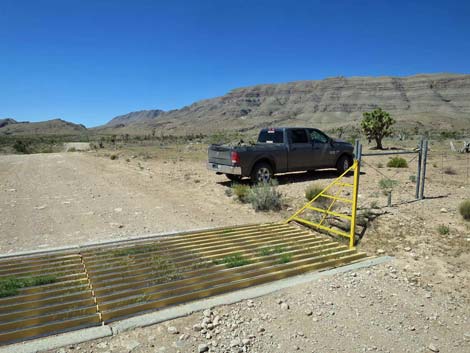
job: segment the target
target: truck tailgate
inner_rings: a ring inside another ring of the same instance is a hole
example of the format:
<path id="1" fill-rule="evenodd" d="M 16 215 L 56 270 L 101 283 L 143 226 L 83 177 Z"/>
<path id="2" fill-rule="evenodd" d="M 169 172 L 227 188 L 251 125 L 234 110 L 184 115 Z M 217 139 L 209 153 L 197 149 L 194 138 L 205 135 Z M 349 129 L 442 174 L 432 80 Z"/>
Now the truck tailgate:
<path id="1" fill-rule="evenodd" d="M 208 149 L 208 159 L 209 163 L 221 164 L 226 165 L 230 165 L 232 164 L 231 157 L 231 153 L 232 149 L 230 147 L 219 145 L 211 145 Z"/>

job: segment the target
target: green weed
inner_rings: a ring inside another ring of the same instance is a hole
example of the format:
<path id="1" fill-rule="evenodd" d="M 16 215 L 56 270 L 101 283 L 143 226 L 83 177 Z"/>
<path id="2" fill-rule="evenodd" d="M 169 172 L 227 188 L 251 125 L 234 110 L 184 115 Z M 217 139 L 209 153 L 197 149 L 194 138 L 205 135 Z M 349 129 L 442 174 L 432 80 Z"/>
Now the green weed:
<path id="1" fill-rule="evenodd" d="M 137 247 L 121 249 L 117 250 L 113 252 L 113 256 L 125 256 L 146 253 L 158 250 L 160 248 L 156 245 L 148 245 L 150 246 L 141 247 Z"/>
<path id="2" fill-rule="evenodd" d="M 292 255 L 290 254 L 282 254 L 279 259 L 278 262 L 280 264 L 284 264 L 290 262 L 292 259 Z"/>
<path id="3" fill-rule="evenodd" d="M 437 228 L 438 233 L 441 235 L 448 235 L 450 231 L 449 227 L 445 225 L 440 224 Z"/>
<path id="4" fill-rule="evenodd" d="M 252 262 L 249 260 L 244 258 L 241 254 L 237 253 L 237 254 L 228 255 L 221 259 L 212 261 L 217 265 L 221 264 L 225 264 L 228 268 L 231 268 L 238 267 L 250 264 Z"/>
<path id="5" fill-rule="evenodd" d="M 0 279 L 0 298 L 4 297 L 13 296 L 18 294 L 20 288 L 38 286 L 57 282 L 57 277 L 50 275 L 43 275 L 45 276 L 27 277 L 19 278 L 15 277 L 11 277 Z"/>
<path id="6" fill-rule="evenodd" d="M 263 248 L 258 251 L 258 256 L 267 256 L 275 254 L 279 254 L 285 252 L 286 250 L 284 246 L 280 245 L 273 247 L 269 247 Z"/>

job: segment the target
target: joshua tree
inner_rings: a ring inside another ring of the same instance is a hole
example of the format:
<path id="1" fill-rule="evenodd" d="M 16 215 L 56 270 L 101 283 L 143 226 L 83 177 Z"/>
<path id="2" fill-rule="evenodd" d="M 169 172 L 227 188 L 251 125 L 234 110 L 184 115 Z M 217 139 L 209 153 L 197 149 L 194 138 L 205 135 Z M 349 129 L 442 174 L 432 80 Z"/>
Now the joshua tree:
<path id="1" fill-rule="evenodd" d="M 370 142 L 375 139 L 377 149 L 383 149 L 382 143 L 382 139 L 387 136 L 390 136 L 392 132 L 391 127 L 395 122 L 388 112 L 382 110 L 380 107 L 371 112 L 363 112 L 363 119 L 361 122 L 361 127 Z"/>

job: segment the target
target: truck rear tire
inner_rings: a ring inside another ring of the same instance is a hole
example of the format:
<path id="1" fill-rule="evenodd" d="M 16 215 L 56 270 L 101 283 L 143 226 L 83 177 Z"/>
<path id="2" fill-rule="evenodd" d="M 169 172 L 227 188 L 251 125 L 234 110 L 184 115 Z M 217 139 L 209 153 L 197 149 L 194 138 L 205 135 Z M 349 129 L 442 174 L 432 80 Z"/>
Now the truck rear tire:
<path id="1" fill-rule="evenodd" d="M 253 168 L 251 175 L 251 181 L 255 183 L 266 183 L 270 182 L 273 176 L 273 171 L 272 167 L 268 163 L 262 162 L 261 163 L 257 163 Z"/>
<path id="2" fill-rule="evenodd" d="M 347 169 L 351 167 L 352 163 L 352 159 L 345 155 L 342 155 L 337 162 L 336 167 L 338 174 L 343 174 Z"/>

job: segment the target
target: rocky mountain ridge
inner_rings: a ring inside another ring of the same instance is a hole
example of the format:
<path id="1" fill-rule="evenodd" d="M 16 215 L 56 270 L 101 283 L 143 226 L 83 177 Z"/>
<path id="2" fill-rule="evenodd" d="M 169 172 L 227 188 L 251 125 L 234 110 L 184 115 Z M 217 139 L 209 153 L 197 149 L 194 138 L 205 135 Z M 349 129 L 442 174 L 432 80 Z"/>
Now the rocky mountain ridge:
<path id="1" fill-rule="evenodd" d="M 155 117 L 148 119 L 129 119 L 118 127 L 109 123 L 94 130 L 99 131 L 137 133 L 154 129 L 175 134 L 193 132 L 211 132 L 223 130 L 235 130 L 248 131 L 271 125 L 303 125 L 327 128 L 356 125 L 362 117 L 362 113 L 379 107 L 390 112 L 400 125 L 409 126 L 427 126 L 440 129 L 461 129 L 470 126 L 470 75 L 460 74 L 428 74 L 405 77 L 338 77 L 315 81 L 304 81 L 276 84 L 266 84 L 234 89 L 224 96 L 199 101 L 189 106 L 168 112 L 156 111 Z M 128 113 L 126 117 L 132 117 L 134 113 Z"/>
<path id="2" fill-rule="evenodd" d="M 157 109 L 132 112 L 116 117 L 104 125 L 89 129 L 81 125 L 66 122 L 60 119 L 37 123 L 18 123 L 12 119 L 0 119 L 0 134 L 70 133 L 113 134 L 148 134 L 154 131 L 161 133 L 180 135 L 191 133 L 201 133 L 206 134 L 226 130 L 246 132 L 269 126 L 315 126 L 323 129 L 357 127 L 363 112 L 372 110 L 378 107 L 390 112 L 402 128 L 417 127 L 425 129 L 452 130 L 470 129 L 470 74 L 422 74 L 405 77 L 337 77 L 324 79 L 274 84 L 264 84 L 234 89 L 222 96 L 199 101 L 179 109 L 165 111 Z"/>

